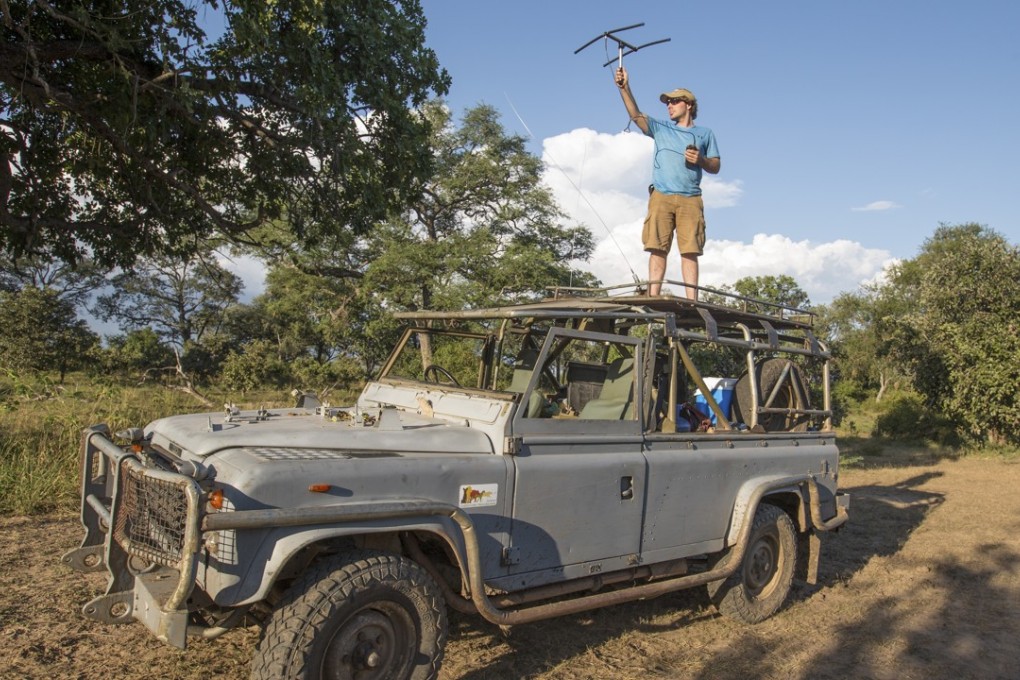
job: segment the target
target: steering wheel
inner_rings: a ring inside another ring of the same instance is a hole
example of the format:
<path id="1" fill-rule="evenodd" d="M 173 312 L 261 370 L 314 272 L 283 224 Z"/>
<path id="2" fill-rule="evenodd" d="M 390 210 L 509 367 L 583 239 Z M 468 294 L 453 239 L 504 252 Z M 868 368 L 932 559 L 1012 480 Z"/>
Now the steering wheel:
<path id="1" fill-rule="evenodd" d="M 450 384 L 457 387 L 461 386 L 457 379 L 446 369 L 436 364 L 430 364 L 424 371 L 424 380 L 438 384 Z M 444 383 L 439 380 L 440 375 L 445 378 L 446 382 Z"/>

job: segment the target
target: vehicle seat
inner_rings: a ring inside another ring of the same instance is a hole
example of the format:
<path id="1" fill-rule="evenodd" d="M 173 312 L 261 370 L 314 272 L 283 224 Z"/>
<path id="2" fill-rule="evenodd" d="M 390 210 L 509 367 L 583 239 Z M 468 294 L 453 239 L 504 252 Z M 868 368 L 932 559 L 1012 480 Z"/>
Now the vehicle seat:
<path id="1" fill-rule="evenodd" d="M 634 358 L 620 358 L 614 359 L 609 365 L 605 380 L 598 398 L 590 401 L 583 407 L 579 417 L 583 419 L 606 420 L 615 420 L 628 419 L 630 409 L 633 399 L 634 377 Z"/>
<path id="2" fill-rule="evenodd" d="M 522 348 L 518 354 L 514 363 L 514 368 L 507 391 L 523 394 L 527 388 L 533 373 L 538 355 L 538 350 L 529 348 Z M 530 396 L 524 417 L 539 417 L 544 401 L 545 401 L 539 389 L 536 389 Z"/>

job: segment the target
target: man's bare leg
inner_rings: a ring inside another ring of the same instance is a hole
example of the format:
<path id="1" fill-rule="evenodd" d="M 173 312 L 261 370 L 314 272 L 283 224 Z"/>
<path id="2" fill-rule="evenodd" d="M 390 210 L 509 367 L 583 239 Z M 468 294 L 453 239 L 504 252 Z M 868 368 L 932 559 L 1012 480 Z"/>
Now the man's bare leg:
<path id="1" fill-rule="evenodd" d="M 685 283 L 697 286 L 699 277 L 699 264 L 698 255 L 694 254 L 681 254 L 681 260 L 682 274 Z M 698 300 L 698 290 L 685 285 L 686 297 L 691 300 Z M 664 257 L 663 262 L 666 262 Z"/>
<path id="2" fill-rule="evenodd" d="M 655 250 L 649 250 L 648 276 L 649 280 L 648 295 L 652 296 L 656 296 L 660 295 L 661 289 L 661 284 L 665 274 L 667 258 L 667 253 Z"/>

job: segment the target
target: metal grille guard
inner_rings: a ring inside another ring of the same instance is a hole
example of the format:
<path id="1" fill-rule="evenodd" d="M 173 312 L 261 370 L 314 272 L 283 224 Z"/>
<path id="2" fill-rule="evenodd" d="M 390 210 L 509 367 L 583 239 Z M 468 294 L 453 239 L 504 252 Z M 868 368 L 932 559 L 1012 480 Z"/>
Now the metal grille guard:
<path id="1" fill-rule="evenodd" d="M 105 425 L 84 429 L 80 451 L 81 521 L 86 533 L 80 547 L 65 554 L 61 559 L 73 569 L 85 572 L 106 570 L 109 575 L 106 593 L 85 604 L 83 612 L 87 617 L 108 623 L 129 623 L 136 619 L 142 621 L 162 640 L 176 644 L 186 628 L 188 611 L 183 607 L 194 586 L 199 544 L 199 511 L 201 491 L 196 481 L 180 474 L 146 466 L 132 453 L 114 444 Z M 165 569 L 157 575 L 138 571 L 151 564 L 163 565 L 178 572 L 176 582 L 170 582 Z"/>

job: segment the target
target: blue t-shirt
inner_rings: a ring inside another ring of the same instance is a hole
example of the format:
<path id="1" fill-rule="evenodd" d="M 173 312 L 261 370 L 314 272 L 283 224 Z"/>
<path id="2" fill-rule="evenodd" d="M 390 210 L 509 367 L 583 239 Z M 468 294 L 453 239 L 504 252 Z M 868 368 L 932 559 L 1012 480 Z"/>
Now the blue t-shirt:
<path id="1" fill-rule="evenodd" d="M 657 191 L 666 194 L 680 194 L 690 196 L 696 196 L 701 194 L 700 184 L 702 176 L 702 167 L 688 168 L 684 160 L 684 155 L 687 145 L 692 144 L 697 146 L 702 156 L 709 158 L 721 157 L 712 129 L 698 126 L 686 127 L 679 126 L 669 120 L 648 118 L 648 135 L 654 139 L 655 145 L 652 180 Z"/>

